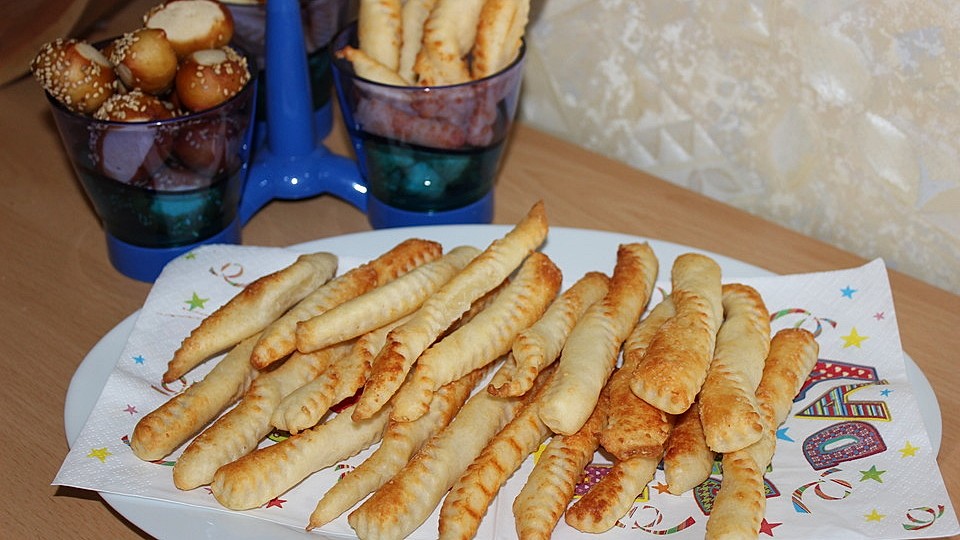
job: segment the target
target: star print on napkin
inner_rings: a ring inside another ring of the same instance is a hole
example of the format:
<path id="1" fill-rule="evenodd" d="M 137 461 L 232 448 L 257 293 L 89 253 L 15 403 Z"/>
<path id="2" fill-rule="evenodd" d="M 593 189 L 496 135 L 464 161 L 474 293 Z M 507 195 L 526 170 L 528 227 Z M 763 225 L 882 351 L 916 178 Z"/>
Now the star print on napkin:
<path id="1" fill-rule="evenodd" d="M 203 309 L 206 302 L 209 301 L 209 298 L 202 298 L 195 292 L 193 292 L 192 298 L 184 302 L 189 306 L 188 310 L 192 311 L 195 309 Z"/>
<path id="2" fill-rule="evenodd" d="M 95 448 L 91 449 L 87 456 L 88 457 L 98 459 L 102 463 L 106 462 L 106 457 L 113 455 L 106 447 L 101 448 Z"/>
<path id="3" fill-rule="evenodd" d="M 872 509 L 871 513 L 865 515 L 865 521 L 876 521 L 878 522 L 884 519 L 887 516 L 879 513 L 876 509 Z"/>
<path id="4" fill-rule="evenodd" d="M 905 446 L 898 451 L 901 453 L 901 457 L 905 458 L 906 457 L 915 457 L 917 452 L 920 448 L 916 446 L 912 445 L 910 441 L 906 441 Z"/>
<path id="5" fill-rule="evenodd" d="M 872 465 L 869 470 L 863 470 L 859 471 L 862 475 L 860 481 L 863 482 L 869 480 L 873 480 L 877 482 L 882 483 L 883 481 L 881 477 L 886 471 L 884 470 L 877 470 L 876 465 Z"/>
<path id="6" fill-rule="evenodd" d="M 847 335 L 842 337 L 844 344 L 843 348 L 847 348 L 852 346 L 855 347 L 860 348 L 862 343 L 867 339 L 870 339 L 866 336 L 863 336 L 858 333 L 856 327 L 852 327 L 851 332 Z"/>

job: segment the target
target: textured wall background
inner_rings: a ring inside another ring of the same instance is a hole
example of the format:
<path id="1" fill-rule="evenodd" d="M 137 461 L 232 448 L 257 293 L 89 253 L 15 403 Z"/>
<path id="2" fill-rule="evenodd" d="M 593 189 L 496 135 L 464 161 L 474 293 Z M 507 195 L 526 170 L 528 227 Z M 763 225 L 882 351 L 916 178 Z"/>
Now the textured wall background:
<path id="1" fill-rule="evenodd" d="M 960 294 L 960 2 L 949 0 L 895 1 L 859 0 L 535 0 L 528 36 L 529 53 L 521 115 L 528 123 L 666 179 L 866 257 L 883 256 L 889 266 Z"/>

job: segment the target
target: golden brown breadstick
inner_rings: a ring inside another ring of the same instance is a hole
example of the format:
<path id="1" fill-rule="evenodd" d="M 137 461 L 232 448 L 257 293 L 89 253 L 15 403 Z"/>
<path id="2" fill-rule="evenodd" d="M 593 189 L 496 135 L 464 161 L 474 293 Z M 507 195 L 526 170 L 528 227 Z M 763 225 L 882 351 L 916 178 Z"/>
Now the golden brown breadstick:
<path id="1" fill-rule="evenodd" d="M 357 337 L 414 312 L 427 298 L 448 281 L 479 253 L 479 249 L 469 246 L 459 246 L 437 259 L 430 261 L 391 281 L 297 324 L 296 331 L 297 348 L 302 352 L 316 350 L 341 341 Z"/>
<path id="2" fill-rule="evenodd" d="M 522 398 L 523 402 L 515 417 L 493 438 L 452 487 L 442 503 L 439 515 L 439 538 L 469 540 L 475 536 L 481 521 L 494 497 L 505 482 L 550 434 L 550 430 L 540 419 L 537 411 L 539 394 L 552 372 L 551 368 L 541 373 L 535 387 Z"/>
<path id="3" fill-rule="evenodd" d="M 507 35 L 505 41 L 512 49 L 506 49 L 501 63 L 504 68 L 517 57 L 523 44 L 523 39 L 528 22 L 531 6 L 530 0 L 518 0 L 519 6 L 516 10 Z"/>
<path id="4" fill-rule="evenodd" d="M 626 515 L 647 484 L 652 480 L 660 460 L 660 456 L 642 456 L 638 455 L 628 459 L 615 462 L 606 475 L 566 511 L 565 518 L 566 523 L 582 532 L 597 533 L 605 532 L 614 527 L 619 519 Z"/>
<path id="5" fill-rule="evenodd" d="M 516 335 L 536 321 L 555 298 L 561 286 L 562 276 L 559 268 L 545 255 L 535 251 L 527 258 L 510 284 L 503 289 L 493 302 L 470 321 L 448 335 L 428 349 L 419 357 L 409 380 L 403 385 L 394 398 L 391 419 L 410 422 L 425 413 L 435 391 L 442 386 L 490 363 L 508 352 Z"/>
<path id="6" fill-rule="evenodd" d="M 557 298 L 547 309 L 541 318 L 531 326 L 519 334 L 512 344 L 513 362 L 505 363 L 492 379 L 488 388 L 492 394 L 502 396 L 520 396 L 530 389 L 539 372 L 555 361 L 574 326 L 590 306 L 605 295 L 608 288 L 609 278 L 601 272 L 588 272 Z"/>
<path id="7" fill-rule="evenodd" d="M 648 348 L 642 360 L 635 369 L 631 387 L 635 394 L 649 403 L 670 414 L 681 414 L 692 404 L 702 385 L 713 357 L 716 335 L 722 320 L 720 266 L 708 256 L 694 253 L 679 255 L 674 262 L 671 276 L 673 288 L 671 294 L 677 313 L 673 318 L 663 324 Z"/>
<path id="8" fill-rule="evenodd" d="M 737 451 L 723 456 L 722 461 L 723 473 L 720 490 L 717 494 L 710 514 L 707 519 L 705 539 L 746 539 L 759 537 L 759 529 L 766 509 L 766 494 L 763 479 L 764 472 L 750 456 L 743 452 Z"/>
<path id="9" fill-rule="evenodd" d="M 372 372 L 354 412 L 358 419 L 371 415 L 390 399 L 403 382 L 414 362 L 443 332 L 469 309 L 472 303 L 502 283 L 545 239 L 548 226 L 543 201 L 535 204 L 524 218 L 505 236 L 494 241 L 462 270 L 428 299 L 408 322 L 392 331 L 388 336 L 386 344 L 375 360 Z"/>
<path id="10" fill-rule="evenodd" d="M 289 437 L 278 443 L 258 449 L 220 467 L 215 473 L 210 486 L 211 492 L 220 504 L 229 509 L 242 510 L 259 507 L 285 492 L 313 473 L 354 455 L 380 440 L 388 418 L 385 410 L 369 419 L 358 422 L 353 421 L 350 414 L 351 406 L 328 421 Z"/>
<path id="11" fill-rule="evenodd" d="M 485 0 L 438 0 L 424 25 L 421 47 L 414 64 L 414 68 L 419 84 L 427 86 L 457 84 L 469 81 L 470 75 L 466 59 L 474 44 L 480 13 Z"/>
<path id="12" fill-rule="evenodd" d="M 756 395 L 762 414 L 764 430 L 760 440 L 746 448 L 724 455 L 721 485 L 706 525 L 706 539 L 735 538 L 757 538 L 766 507 L 766 495 L 763 480 L 763 475 L 772 458 L 776 443 L 776 431 L 786 419 L 793 404 L 793 400 L 816 363 L 819 349 L 812 333 L 804 329 L 785 329 L 778 332 L 771 340 L 770 349 Z"/>
<path id="13" fill-rule="evenodd" d="M 604 389 L 593 412 L 581 429 L 575 434 L 554 436 L 543 451 L 512 506 L 517 534 L 521 540 L 548 540 L 572 498 L 577 484 L 583 477 L 584 468 L 591 462 L 599 445 L 599 432 L 606 420 L 609 398 L 608 391 Z"/>
<path id="14" fill-rule="evenodd" d="M 704 436 L 698 408 L 692 405 L 688 410 L 678 416 L 666 444 L 666 448 L 663 460 L 663 466 L 668 489 L 671 494 L 678 495 L 692 489 L 707 479 L 712 471 L 716 455 L 707 445 Z"/>
<path id="15" fill-rule="evenodd" d="M 227 353 L 203 379 L 191 385 L 137 422 L 130 439 L 131 450 L 140 459 L 150 461 L 163 458 L 192 437 L 230 405 L 238 400 L 249 387 L 257 372 L 249 363 L 250 355 L 259 333 L 242 341 Z"/>
<path id="16" fill-rule="evenodd" d="M 417 267 L 440 256 L 443 248 L 439 243 L 420 239 L 410 239 L 402 242 L 386 252 L 368 262 L 350 270 L 335 278 L 306 297 L 266 328 L 251 357 L 252 364 L 260 370 L 296 351 L 296 327 L 298 322 L 308 319 L 374 288 L 380 286 Z"/>
<path id="17" fill-rule="evenodd" d="M 283 398 L 274 411 L 271 418 L 271 424 L 277 429 L 295 434 L 300 431 L 316 425 L 331 408 L 341 401 L 355 395 L 365 382 L 369 374 L 373 360 L 385 342 L 387 333 L 407 319 L 402 318 L 357 338 L 349 354 L 313 379 Z"/>
<path id="18" fill-rule="evenodd" d="M 432 401 L 429 412 L 413 422 L 388 422 L 381 444 L 373 454 L 357 467 L 345 475 L 323 495 L 310 517 L 307 531 L 321 526 L 340 516 L 369 494 L 382 486 L 408 463 L 410 459 L 428 439 L 449 423 L 469 397 L 473 389 L 486 374 L 488 369 L 480 369 L 441 388 Z"/>
<path id="19" fill-rule="evenodd" d="M 360 48 L 367 55 L 395 73 L 398 68 L 401 43 L 401 0 L 360 0 L 358 8 L 358 24 L 357 35 Z"/>
<path id="20" fill-rule="evenodd" d="M 451 423 L 428 441 L 407 465 L 348 516 L 348 522 L 360 538 L 400 539 L 406 537 L 426 520 L 448 490 L 496 433 L 500 431 L 514 415 L 520 403 L 518 398 L 498 398 L 486 392 L 478 392 L 469 399 Z"/>
<path id="21" fill-rule="evenodd" d="M 219 418 L 192 441 L 178 458 L 173 468 L 174 483 L 179 489 L 188 490 L 210 483 L 217 468 L 252 451 L 271 430 L 270 419 L 273 411 L 282 398 L 318 375 L 332 363 L 340 359 L 348 353 L 353 343 L 346 342 L 309 354 L 294 354 L 278 368 L 258 376 L 238 404 Z"/>
<path id="22" fill-rule="evenodd" d="M 473 50 L 473 60 L 471 66 L 471 74 L 474 79 L 482 78 L 498 72 L 511 63 L 516 57 L 529 14 L 529 0 L 487 0 L 482 7 Z"/>
<path id="23" fill-rule="evenodd" d="M 398 74 L 409 83 L 417 83 L 413 66 L 422 43 L 423 27 L 435 5 L 437 0 L 406 0 L 402 7 L 401 16 L 402 21 L 401 28 L 402 39 L 399 59 Z"/>
<path id="24" fill-rule="evenodd" d="M 335 57 L 349 61 L 352 65 L 355 73 L 360 78 L 384 84 L 399 86 L 405 86 L 409 82 L 397 73 L 370 56 L 363 50 L 348 45 L 335 52 Z"/>
<path id="25" fill-rule="evenodd" d="M 672 301 L 667 297 L 662 301 L 642 320 L 636 325 L 624 342 L 622 366 L 611 376 L 609 384 L 610 404 L 607 421 L 601 433 L 601 445 L 618 459 L 624 460 L 637 455 L 660 455 L 674 423 L 674 416 L 663 412 L 634 395 L 630 387 L 633 371 L 659 327 L 675 313 Z"/>
<path id="26" fill-rule="evenodd" d="M 765 363 L 761 381 L 757 389 L 756 395 L 764 425 L 764 436 L 756 443 L 744 449 L 753 457 L 762 470 L 766 469 L 772 459 L 776 440 L 776 431 L 788 416 L 793 404 L 793 400 L 816 363 L 819 350 L 819 346 L 812 333 L 803 329 L 788 328 L 778 331 L 771 340 L 770 351 Z"/>
<path id="27" fill-rule="evenodd" d="M 211 356 L 264 329 L 288 309 L 332 277 L 336 270 L 337 257 L 329 253 L 314 253 L 299 256 L 294 263 L 278 271 L 258 279 L 248 285 L 238 294 L 203 320 L 184 340 L 173 356 L 163 377 L 163 382 L 172 382 Z"/>
<path id="28" fill-rule="evenodd" d="M 572 434 L 579 430 L 595 406 L 601 390 L 605 385 L 616 364 L 622 344 L 637 322 L 647 305 L 658 271 L 658 261 L 648 243 L 621 244 L 618 250 L 617 259 L 607 294 L 598 302 L 592 305 L 574 328 L 566 342 L 559 361 L 557 374 L 545 393 L 540 411 L 541 418 L 555 433 Z"/>
<path id="29" fill-rule="evenodd" d="M 763 367 L 770 347 L 770 333 L 769 314 L 759 293 L 751 287 L 740 284 L 727 284 L 722 287 L 722 303 L 724 310 L 724 319 L 718 331 L 714 356 L 698 399 L 700 417 L 707 443 L 712 450 L 719 453 L 728 453 L 745 447 L 759 440 L 763 428 L 755 394 L 763 372 Z"/>

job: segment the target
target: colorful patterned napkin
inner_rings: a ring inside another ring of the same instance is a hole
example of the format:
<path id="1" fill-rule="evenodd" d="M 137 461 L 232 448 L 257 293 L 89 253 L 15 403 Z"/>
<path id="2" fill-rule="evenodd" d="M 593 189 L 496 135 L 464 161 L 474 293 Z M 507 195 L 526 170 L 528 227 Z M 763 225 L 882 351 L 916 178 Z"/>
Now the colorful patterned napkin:
<path id="1" fill-rule="evenodd" d="M 915 392 L 924 387 L 911 385 L 907 377 L 893 301 L 884 264 L 878 260 L 858 268 L 813 274 L 743 279 L 763 295 L 771 314 L 773 330 L 799 326 L 814 332 L 820 345 L 820 360 L 795 401 L 791 415 L 778 432 L 777 452 L 766 478 L 768 501 L 760 537 L 789 538 L 928 538 L 960 534 L 959 524 L 936 463 L 936 451 L 924 426 Z M 241 246 L 206 246 L 171 263 L 156 282 L 134 326 L 133 331 L 90 416 L 53 483 L 104 492 L 157 499 L 222 510 L 206 487 L 186 492 L 175 489 L 170 476 L 176 453 L 163 461 L 148 463 L 135 458 L 127 444 L 129 434 L 142 416 L 209 371 L 213 361 L 193 371 L 181 382 L 165 386 L 158 382 L 175 348 L 196 324 L 255 278 L 290 264 L 299 253 L 290 249 Z M 706 482 L 682 497 L 666 493 L 662 471 L 658 471 L 627 516 L 603 537 L 622 538 L 654 535 L 675 538 L 700 538 L 721 478 L 718 469 Z M 262 507 L 244 513 L 302 530 L 321 492 L 368 455 L 373 449 L 318 473 Z M 536 458 L 530 457 L 504 487 L 483 522 L 477 538 L 515 538 L 511 506 Z M 578 489 L 584 490 L 608 470 L 608 463 L 598 454 Z M 320 531 L 338 535 L 352 535 L 344 515 Z M 411 537 L 436 538 L 436 513 Z M 560 521 L 554 535 L 558 538 L 584 536 Z M 364 261 L 341 257 L 341 270 Z M 669 291 L 669 282 L 658 285 Z"/>

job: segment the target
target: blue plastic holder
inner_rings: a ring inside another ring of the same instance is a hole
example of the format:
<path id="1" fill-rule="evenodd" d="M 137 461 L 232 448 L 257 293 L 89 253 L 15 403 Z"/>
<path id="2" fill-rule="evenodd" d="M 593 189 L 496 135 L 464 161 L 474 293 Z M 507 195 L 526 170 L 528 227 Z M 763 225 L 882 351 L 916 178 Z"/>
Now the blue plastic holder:
<path id="1" fill-rule="evenodd" d="M 240 219 L 244 224 L 261 208 L 272 199 L 302 199 L 328 193 L 346 201 L 368 215 L 368 220 L 374 228 L 463 223 L 490 223 L 493 212 L 493 192 L 466 207 L 436 212 L 413 212 L 389 206 L 370 195 L 355 161 L 332 153 L 319 140 L 330 131 L 322 128 L 320 137 L 316 134 L 317 125 L 332 122 L 331 104 L 327 104 L 318 111 L 313 111 L 299 0 L 270 0 L 266 5 L 266 87 L 266 134 L 262 144 L 255 150 L 240 208 Z"/>
<path id="2" fill-rule="evenodd" d="M 245 223 L 268 202 L 274 199 L 302 199 L 329 193 L 346 201 L 362 211 L 366 211 L 366 188 L 354 161 L 332 153 L 323 145 L 317 133 L 317 115 L 321 115 L 321 121 L 332 122 L 331 103 L 325 104 L 319 112 L 313 108 L 299 0 L 272 0 L 266 3 L 266 85 L 268 90 L 266 98 L 266 134 L 262 144 L 254 152 L 240 208 L 240 222 Z"/>
<path id="3" fill-rule="evenodd" d="M 108 255 L 115 268 L 127 276 L 150 283 L 156 279 L 167 262 L 201 245 L 224 243 L 241 244 L 241 229 L 261 208 L 274 199 L 297 200 L 328 194 L 342 199 L 365 213 L 374 228 L 462 223 L 490 223 L 493 212 L 493 192 L 466 207 L 438 212 L 411 212 L 387 205 L 369 194 L 356 161 L 333 153 L 324 146 L 322 139 L 328 135 L 332 125 L 332 102 L 314 110 L 299 0 L 270 0 L 266 5 L 265 51 L 266 57 L 266 119 L 255 128 L 260 131 L 247 145 L 252 157 L 246 167 L 246 177 L 236 220 L 218 234 L 193 244 L 170 248 L 151 248 L 135 246 L 107 234 Z"/>

